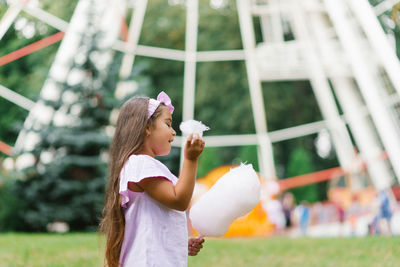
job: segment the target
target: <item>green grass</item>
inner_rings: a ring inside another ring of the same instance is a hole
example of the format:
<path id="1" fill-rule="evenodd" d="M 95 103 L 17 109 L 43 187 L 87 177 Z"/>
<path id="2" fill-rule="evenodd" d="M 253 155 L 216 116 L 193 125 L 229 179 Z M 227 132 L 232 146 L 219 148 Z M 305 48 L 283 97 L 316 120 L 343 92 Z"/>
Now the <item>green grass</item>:
<path id="1" fill-rule="evenodd" d="M 0 234 L 0 267 L 79 267 L 102 266 L 103 258 L 103 239 L 94 233 L 75 233 L 63 235 L 51 234 L 30 234 L 9 233 L 5 234 Z"/>
<path id="2" fill-rule="evenodd" d="M 283 238 L 226 239 L 207 239 L 201 252 L 195 257 L 189 257 L 189 267 L 205 266 L 210 267 L 216 266 L 223 267 L 282 266 L 371 266 L 399 266 L 400 258 L 400 237 L 368 237 L 366 238 L 327 238 L 317 239 L 301 238 L 297 239 Z M 65 266 L 72 267 L 77 266 L 81 267 L 102 266 L 103 258 L 103 238 L 94 233 L 75 233 L 63 235 L 49 234 L 29 234 L 8 233 L 0 235 L 0 267 L 11 267 L 58 267 Z"/>
<path id="3" fill-rule="evenodd" d="M 283 238 L 251 239 L 225 239 L 207 240 L 201 253 L 195 258 L 190 259 L 189 266 L 238 266 L 243 266 L 247 267 L 254 266 L 288 266 L 292 267 L 307 266 L 393 266 L 399 266 L 400 258 L 400 238 L 380 237 L 369 237 L 367 238 L 329 238 L 319 239 L 301 238 L 297 239 Z"/>

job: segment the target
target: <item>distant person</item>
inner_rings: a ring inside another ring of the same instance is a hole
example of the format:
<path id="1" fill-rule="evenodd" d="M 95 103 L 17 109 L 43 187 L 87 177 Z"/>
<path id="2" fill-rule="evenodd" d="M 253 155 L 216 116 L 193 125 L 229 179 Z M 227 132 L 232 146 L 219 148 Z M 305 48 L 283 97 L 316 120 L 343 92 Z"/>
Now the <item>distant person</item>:
<path id="1" fill-rule="evenodd" d="M 334 206 L 335 204 L 338 219 L 339 225 L 339 235 L 342 236 L 343 234 L 343 228 L 345 221 L 345 212 L 343 207 L 341 203 L 335 203 Z"/>
<path id="2" fill-rule="evenodd" d="M 158 95 L 157 100 L 148 98 L 136 97 L 129 99 L 122 107 L 120 111 L 113 140 L 110 147 L 110 176 L 106 192 L 106 200 L 103 212 L 103 218 L 100 226 L 106 237 L 105 262 L 109 267 L 151 266 L 174 267 L 187 266 L 187 255 L 195 256 L 202 247 L 203 238 L 188 238 L 186 210 L 191 199 L 195 182 L 198 159 L 204 148 L 205 142 L 197 136 L 190 135 L 185 143 L 183 164 L 179 179 L 172 174 L 167 167 L 154 157 L 170 154 L 171 144 L 176 133 L 172 127 L 172 113 L 174 109 L 168 96 L 163 92 Z"/>
<path id="3" fill-rule="evenodd" d="M 393 234 L 392 233 L 391 228 L 391 223 L 392 213 L 389 196 L 387 192 L 387 191 L 382 190 L 378 195 L 379 205 L 378 224 L 379 232 L 381 233 L 385 233 L 389 235 Z"/>
<path id="4" fill-rule="evenodd" d="M 358 195 L 353 195 L 352 198 L 352 202 L 350 206 L 347 210 L 346 213 L 346 217 L 348 217 L 349 218 L 351 235 L 353 236 L 356 235 L 357 229 L 357 222 L 359 215 L 360 217 L 361 209 L 361 204 L 360 206 Z"/>
<path id="5" fill-rule="evenodd" d="M 294 197 L 292 193 L 291 192 L 287 192 L 283 195 L 282 200 L 282 207 L 285 219 L 285 226 L 286 228 L 290 228 L 292 225 L 292 214 L 294 207 Z"/>
<path id="6" fill-rule="evenodd" d="M 267 211 L 268 220 L 274 225 L 275 229 L 275 233 L 280 234 L 285 227 L 285 217 L 283 212 L 282 205 L 280 201 L 276 199 L 271 199 L 266 203 L 265 207 L 266 213 Z"/>
<path id="7" fill-rule="evenodd" d="M 279 184 L 274 180 L 265 180 L 262 184 L 261 203 L 264 210 L 266 211 L 269 222 L 274 226 L 274 230 L 275 234 L 279 234 L 283 233 L 286 223 L 282 205 L 281 201 L 277 198 L 280 191 Z"/>
<path id="8" fill-rule="evenodd" d="M 294 212 L 295 212 L 297 219 L 299 227 L 300 227 L 301 233 L 304 236 L 308 235 L 307 234 L 308 227 L 310 223 L 311 219 L 310 209 L 307 201 L 302 201 L 296 208 Z"/>

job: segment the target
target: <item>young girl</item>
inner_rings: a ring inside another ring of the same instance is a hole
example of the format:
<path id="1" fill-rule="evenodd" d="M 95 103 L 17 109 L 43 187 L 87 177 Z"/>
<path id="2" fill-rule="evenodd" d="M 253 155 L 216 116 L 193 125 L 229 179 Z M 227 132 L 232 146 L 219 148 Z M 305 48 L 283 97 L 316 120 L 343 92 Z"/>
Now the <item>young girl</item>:
<path id="1" fill-rule="evenodd" d="M 132 98 L 125 103 L 120 111 L 113 140 L 110 149 L 110 176 L 106 191 L 106 200 L 103 211 L 103 218 L 100 226 L 106 237 L 106 244 L 105 261 L 109 267 L 119 266 L 127 267 L 152 266 L 174 267 L 187 266 L 187 255 L 196 255 L 201 248 L 204 238 L 192 238 L 188 240 L 186 210 L 191 199 L 194 187 L 197 168 L 198 158 L 202 152 L 205 144 L 203 140 L 197 136 L 189 136 L 184 147 L 184 158 L 181 172 L 178 179 L 159 161 L 155 157 L 169 154 L 172 142 L 176 133 L 171 125 L 172 119 L 171 115 L 174 109 L 169 98 L 165 93 L 161 92 L 157 99 L 142 98 L 136 97 Z"/>

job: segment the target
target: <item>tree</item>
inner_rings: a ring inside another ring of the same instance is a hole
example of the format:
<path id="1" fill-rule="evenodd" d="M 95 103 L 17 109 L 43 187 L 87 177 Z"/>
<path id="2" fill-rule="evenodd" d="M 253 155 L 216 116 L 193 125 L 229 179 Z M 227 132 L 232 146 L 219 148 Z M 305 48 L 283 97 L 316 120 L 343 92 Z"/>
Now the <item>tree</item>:
<path id="1" fill-rule="evenodd" d="M 242 146 L 239 151 L 238 159 L 241 163 L 242 162 L 249 164 L 252 164 L 254 169 L 257 171 L 259 171 L 259 167 L 257 153 L 257 147 L 255 146 Z"/>
<path id="2" fill-rule="evenodd" d="M 54 44 L 36 52 L 16 60 L 0 67 L 0 84 L 34 101 L 36 101 L 43 84 L 47 76 L 48 71 L 58 48 L 59 44 Z M 57 32 L 57 30 L 48 26 L 44 23 L 23 12 L 22 11 L 18 17 L 5 34 L 1 41 L 1 46 L 0 57 L 17 50 Z M 0 140 L 12 146 L 15 142 L 23 122 L 29 112 L 1 97 L 0 98 L 0 114 L 4 114 L 0 118 Z M 72 14 L 78 0 L 67 1 L 60 1 L 42 0 L 39 4 L 48 12 L 62 19 L 68 21 Z M 4 15 L 8 7 L 4 1 L 0 1 L 0 17 Z M 0 154 L 0 160 L 4 155 Z"/>
<path id="3" fill-rule="evenodd" d="M 295 176 L 308 173 L 314 171 L 312 164 L 312 160 L 309 151 L 300 145 L 294 149 L 289 158 L 288 169 L 288 176 Z M 295 197 L 297 201 L 303 200 L 307 200 L 309 202 L 314 202 L 319 200 L 318 195 L 318 190 L 317 185 L 313 184 L 314 185 L 302 186 L 304 187 L 295 188 L 291 190 Z"/>
<path id="4" fill-rule="evenodd" d="M 213 169 L 218 167 L 222 165 L 222 162 L 218 154 L 218 148 L 212 147 L 206 147 L 203 152 L 199 159 L 199 164 L 197 175 L 199 178 L 204 176 Z"/>
<path id="5" fill-rule="evenodd" d="M 15 190 L 16 195 L 21 202 L 19 216 L 24 224 L 22 230 L 39 231 L 45 230 L 48 224 L 57 221 L 67 222 L 72 230 L 87 230 L 96 229 L 103 205 L 105 183 L 107 178 L 107 167 L 108 149 L 112 135 L 112 128 L 110 134 L 110 111 L 120 106 L 125 99 L 117 100 L 114 95 L 121 61 L 121 54 L 116 54 L 112 62 L 105 69 L 101 69 L 96 58 L 103 53 L 109 53 L 111 47 L 105 47 L 100 43 L 102 32 L 97 29 L 95 13 L 89 12 L 89 25 L 85 31 L 79 51 L 85 55 L 84 60 L 74 60 L 73 70 L 85 73 L 83 81 L 77 84 L 72 84 L 68 82 L 61 84 L 63 97 L 58 101 L 47 101 L 46 104 L 59 111 L 64 110 L 66 118 L 74 118 L 65 125 L 61 125 L 55 120 L 36 131 L 41 137 L 40 143 L 36 145 L 32 153 L 36 159 L 35 165 L 28 168 L 23 171 L 24 180 L 18 181 Z M 140 87 L 147 84 L 139 84 Z"/>

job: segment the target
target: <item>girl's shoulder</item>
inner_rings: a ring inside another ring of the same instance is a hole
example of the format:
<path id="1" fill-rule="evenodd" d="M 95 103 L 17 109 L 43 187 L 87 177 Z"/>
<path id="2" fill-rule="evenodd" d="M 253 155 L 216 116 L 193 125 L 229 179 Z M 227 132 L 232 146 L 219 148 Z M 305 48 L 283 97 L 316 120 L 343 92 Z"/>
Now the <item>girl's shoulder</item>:
<path id="1" fill-rule="evenodd" d="M 128 160 L 126 164 L 126 167 L 131 168 L 135 168 L 136 170 L 140 170 L 145 172 L 146 173 L 157 170 L 167 174 L 171 174 L 169 170 L 163 163 L 156 159 L 148 155 L 141 154 L 139 155 L 131 155 Z"/>
<path id="2" fill-rule="evenodd" d="M 131 163 L 142 165 L 163 165 L 161 162 L 154 158 L 148 155 L 142 154 L 136 155 L 132 154 L 134 155 L 129 156 L 127 164 L 128 163 L 133 164 Z"/>

